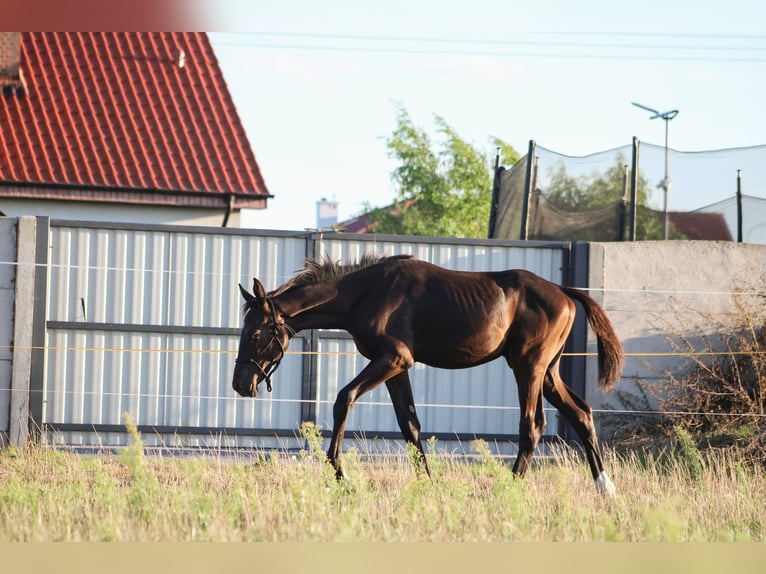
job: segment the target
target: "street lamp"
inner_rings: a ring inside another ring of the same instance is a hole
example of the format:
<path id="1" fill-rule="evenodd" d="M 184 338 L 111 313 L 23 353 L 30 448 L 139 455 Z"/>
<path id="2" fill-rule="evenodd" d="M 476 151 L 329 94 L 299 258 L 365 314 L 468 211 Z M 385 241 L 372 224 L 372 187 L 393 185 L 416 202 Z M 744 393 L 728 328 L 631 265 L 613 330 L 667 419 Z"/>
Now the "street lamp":
<path id="1" fill-rule="evenodd" d="M 643 105 L 636 102 L 630 102 L 635 106 L 655 114 L 648 119 L 653 119 L 662 118 L 665 122 L 665 152 L 664 179 L 657 185 L 664 190 L 664 221 L 663 225 L 664 239 L 668 240 L 668 193 L 672 185 L 668 173 L 668 127 L 669 121 L 673 119 L 679 113 L 676 109 L 664 112 L 660 112 L 657 110 Z"/>

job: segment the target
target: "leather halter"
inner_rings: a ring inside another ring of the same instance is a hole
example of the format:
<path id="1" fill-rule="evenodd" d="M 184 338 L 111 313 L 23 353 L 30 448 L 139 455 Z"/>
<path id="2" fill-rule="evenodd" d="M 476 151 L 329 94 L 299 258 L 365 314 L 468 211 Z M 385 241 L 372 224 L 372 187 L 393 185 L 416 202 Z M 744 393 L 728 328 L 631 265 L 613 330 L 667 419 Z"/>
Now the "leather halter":
<path id="1" fill-rule="evenodd" d="M 239 357 L 235 358 L 235 363 L 249 363 L 254 365 L 262 377 L 262 380 L 266 382 L 268 392 L 272 392 L 271 377 L 281 362 L 284 357 L 286 350 L 279 337 L 279 327 L 284 326 L 289 332 L 290 328 L 283 322 L 279 322 L 275 305 L 271 297 L 267 297 L 266 302 L 272 315 L 271 336 L 269 343 L 258 352 L 254 358 L 240 359 Z M 277 359 L 273 361 L 268 370 L 264 370 L 260 365 L 258 360 L 271 346 L 275 341 L 279 347 L 279 355 Z"/>

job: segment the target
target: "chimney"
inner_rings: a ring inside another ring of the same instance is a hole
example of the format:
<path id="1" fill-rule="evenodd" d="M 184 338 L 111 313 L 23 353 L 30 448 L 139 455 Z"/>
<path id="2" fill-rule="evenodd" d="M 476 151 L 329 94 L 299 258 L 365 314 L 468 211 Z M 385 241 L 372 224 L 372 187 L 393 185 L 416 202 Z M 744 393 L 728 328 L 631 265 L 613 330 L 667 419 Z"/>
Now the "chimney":
<path id="1" fill-rule="evenodd" d="M 331 229 L 337 224 L 338 214 L 338 202 L 334 201 L 330 201 L 323 197 L 317 204 L 317 229 Z"/>
<path id="2" fill-rule="evenodd" d="M 25 85 L 20 65 L 20 56 L 21 32 L 0 32 L 0 88 L 5 96 L 13 95 L 22 96 L 25 92 Z"/>

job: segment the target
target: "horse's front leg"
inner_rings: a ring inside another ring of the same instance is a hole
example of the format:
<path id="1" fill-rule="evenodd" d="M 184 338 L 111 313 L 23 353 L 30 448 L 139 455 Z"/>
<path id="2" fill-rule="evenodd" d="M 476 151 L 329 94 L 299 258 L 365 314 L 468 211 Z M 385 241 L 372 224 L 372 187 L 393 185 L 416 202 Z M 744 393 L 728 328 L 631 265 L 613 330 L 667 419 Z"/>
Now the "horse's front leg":
<path id="1" fill-rule="evenodd" d="M 543 401 L 542 384 L 542 376 L 537 369 L 526 369 L 517 367 L 514 371 L 517 381 L 521 415 L 519 427 L 519 449 L 513 469 L 514 474 L 523 478 L 529 467 L 532 456 L 546 426 Z"/>
<path id="2" fill-rule="evenodd" d="M 401 357 L 394 355 L 387 355 L 382 357 L 377 357 L 370 362 L 352 381 L 339 391 L 333 407 L 333 427 L 331 439 L 327 454 L 329 460 L 335 470 L 337 479 L 345 478 L 341 462 L 342 444 L 347 417 L 351 409 L 359 398 L 385 381 L 403 371 Z"/>

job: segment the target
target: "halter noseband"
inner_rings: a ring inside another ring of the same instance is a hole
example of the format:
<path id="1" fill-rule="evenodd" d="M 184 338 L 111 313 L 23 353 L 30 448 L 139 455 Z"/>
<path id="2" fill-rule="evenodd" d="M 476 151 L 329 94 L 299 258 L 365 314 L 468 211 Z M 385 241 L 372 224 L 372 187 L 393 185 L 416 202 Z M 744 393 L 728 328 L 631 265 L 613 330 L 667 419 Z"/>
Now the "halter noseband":
<path id="1" fill-rule="evenodd" d="M 279 337 L 279 327 L 283 326 L 290 330 L 290 328 L 283 322 L 279 324 L 276 308 L 271 297 L 267 297 L 266 302 L 272 314 L 272 326 L 271 324 L 272 335 L 268 344 L 256 354 L 255 358 L 241 359 L 237 357 L 234 364 L 244 362 L 253 364 L 259 372 L 262 378 L 266 383 L 268 392 L 272 392 L 271 377 L 283 359 L 286 350 Z M 279 347 L 279 356 L 270 366 L 268 370 L 264 370 L 257 361 L 271 346 L 275 341 Z"/>

